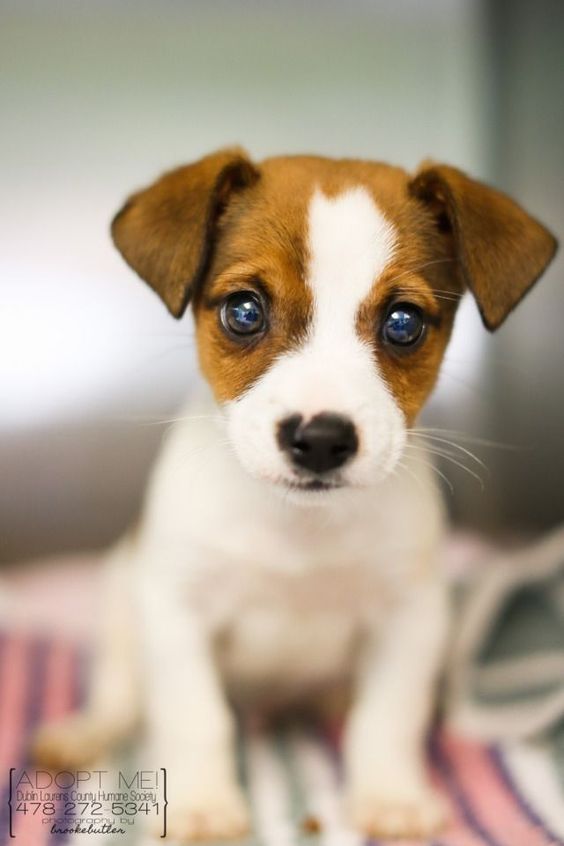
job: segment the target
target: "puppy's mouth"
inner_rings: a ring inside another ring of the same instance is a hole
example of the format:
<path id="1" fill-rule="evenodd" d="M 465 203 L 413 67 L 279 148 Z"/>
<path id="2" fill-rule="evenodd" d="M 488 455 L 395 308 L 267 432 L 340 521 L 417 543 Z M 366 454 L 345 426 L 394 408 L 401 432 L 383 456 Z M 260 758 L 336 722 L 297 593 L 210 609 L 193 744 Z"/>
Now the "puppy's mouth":
<path id="1" fill-rule="evenodd" d="M 285 485 L 290 491 L 299 492 L 327 492 L 344 488 L 346 485 L 341 481 L 334 480 L 332 481 L 317 478 L 307 480 L 290 482 L 286 482 Z"/>
<path id="2" fill-rule="evenodd" d="M 346 486 L 341 482 L 327 482 L 322 479 L 311 479 L 307 482 L 293 482 L 288 485 L 289 489 L 295 491 L 333 491 Z"/>

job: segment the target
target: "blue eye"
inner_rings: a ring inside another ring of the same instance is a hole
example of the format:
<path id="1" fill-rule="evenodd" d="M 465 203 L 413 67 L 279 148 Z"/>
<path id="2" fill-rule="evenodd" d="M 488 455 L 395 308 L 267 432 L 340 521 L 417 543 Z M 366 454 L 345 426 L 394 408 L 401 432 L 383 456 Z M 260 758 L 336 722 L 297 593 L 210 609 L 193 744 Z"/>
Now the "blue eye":
<path id="1" fill-rule="evenodd" d="M 258 295 L 251 291 L 239 291 L 228 296 L 221 306 L 220 315 L 222 325 L 228 334 L 239 336 L 248 336 L 260 333 L 266 328 L 265 310 L 261 300 Z"/>
<path id="2" fill-rule="evenodd" d="M 407 347 L 415 344 L 422 338 L 425 327 L 425 323 L 423 315 L 420 309 L 416 306 L 406 303 L 400 303 L 392 306 L 389 311 L 384 322 L 382 332 L 385 341 L 393 345 Z"/>

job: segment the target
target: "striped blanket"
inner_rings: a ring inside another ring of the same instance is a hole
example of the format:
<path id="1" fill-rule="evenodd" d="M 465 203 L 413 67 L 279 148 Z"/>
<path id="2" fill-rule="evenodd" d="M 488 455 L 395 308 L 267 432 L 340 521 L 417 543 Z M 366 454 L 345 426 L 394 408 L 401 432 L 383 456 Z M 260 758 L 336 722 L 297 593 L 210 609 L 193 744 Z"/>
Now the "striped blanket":
<path id="1" fill-rule="evenodd" d="M 541 749 L 520 744 L 481 746 L 442 729 L 434 732 L 429 744 L 429 770 L 436 787 L 444 793 L 451 811 L 451 822 L 443 834 L 427 846 L 564 846 L 564 804 L 555 781 L 546 768 Z M 291 725 L 270 734 L 251 727 L 242 732 L 242 776 L 251 801 L 255 833 L 246 846 L 302 846 L 360 846 L 361 838 L 346 828 L 338 802 L 340 772 L 338 732 L 325 728 Z M 81 835 L 51 834 L 39 815 L 12 813 L 12 839 L 10 835 L 9 792 L 10 768 L 22 769 L 26 764 L 26 745 L 32 729 L 41 720 L 62 716 L 80 703 L 85 658 L 73 642 L 21 634 L 5 634 L 0 637 L 0 769 L 2 797 L 0 807 L 0 846 L 11 843 L 21 846 L 70 843 L 123 844 L 144 844 L 138 828 L 121 835 Z M 403 840 L 395 846 L 415 846 Z"/>

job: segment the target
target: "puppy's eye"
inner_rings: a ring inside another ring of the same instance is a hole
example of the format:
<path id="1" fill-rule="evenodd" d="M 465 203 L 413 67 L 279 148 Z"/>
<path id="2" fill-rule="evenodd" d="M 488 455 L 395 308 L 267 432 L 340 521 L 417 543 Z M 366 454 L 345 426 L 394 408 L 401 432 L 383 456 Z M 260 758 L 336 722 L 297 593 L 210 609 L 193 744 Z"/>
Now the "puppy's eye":
<path id="1" fill-rule="evenodd" d="M 405 347 L 414 346 L 422 339 L 425 328 L 425 322 L 423 314 L 420 308 L 408 303 L 398 303 L 391 306 L 383 323 L 382 332 L 383 337 L 386 342 L 395 346 Z"/>
<path id="2" fill-rule="evenodd" d="M 239 291 L 228 296 L 221 305 L 220 314 L 221 324 L 228 335 L 249 336 L 258 334 L 266 329 L 266 319 L 265 308 L 261 299 L 254 291 Z"/>

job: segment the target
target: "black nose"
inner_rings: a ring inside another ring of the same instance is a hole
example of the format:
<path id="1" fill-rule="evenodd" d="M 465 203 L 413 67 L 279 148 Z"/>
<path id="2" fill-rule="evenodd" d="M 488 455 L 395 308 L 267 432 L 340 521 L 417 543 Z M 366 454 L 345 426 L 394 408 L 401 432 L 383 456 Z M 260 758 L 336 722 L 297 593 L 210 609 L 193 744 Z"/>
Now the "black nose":
<path id="1" fill-rule="evenodd" d="M 301 415 L 294 415 L 285 419 L 280 423 L 278 431 L 278 442 L 281 449 L 287 453 L 294 465 L 318 474 L 338 468 L 357 452 L 358 440 L 354 425 L 349 419 L 333 413 L 322 413 L 314 417 L 304 425 Z"/>

